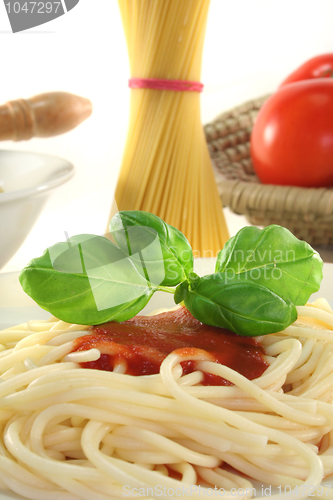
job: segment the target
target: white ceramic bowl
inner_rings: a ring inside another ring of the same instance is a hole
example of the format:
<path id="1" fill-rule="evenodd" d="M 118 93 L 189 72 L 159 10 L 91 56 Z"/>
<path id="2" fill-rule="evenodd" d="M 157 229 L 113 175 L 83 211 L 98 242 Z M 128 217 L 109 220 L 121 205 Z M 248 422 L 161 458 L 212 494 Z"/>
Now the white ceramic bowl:
<path id="1" fill-rule="evenodd" d="M 43 154 L 27 152 L 0 150 L 0 187 L 5 191 L 0 193 L 0 269 L 6 264 L 19 248 L 29 233 L 41 212 L 45 203 L 53 190 L 67 181 L 74 175 L 74 166 L 66 160 Z"/>

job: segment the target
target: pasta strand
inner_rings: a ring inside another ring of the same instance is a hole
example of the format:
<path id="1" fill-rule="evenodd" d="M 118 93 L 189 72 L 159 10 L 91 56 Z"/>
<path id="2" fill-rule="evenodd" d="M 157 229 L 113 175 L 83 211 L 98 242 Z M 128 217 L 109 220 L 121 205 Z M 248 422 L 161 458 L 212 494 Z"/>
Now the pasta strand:
<path id="1" fill-rule="evenodd" d="M 200 117 L 200 101 L 198 93 L 148 89 L 131 89 L 130 120 L 126 145 L 114 200 L 119 210 L 142 210 L 154 213 L 170 224 L 178 228 L 189 240 L 195 252 L 202 257 L 215 255 L 222 248 L 229 237 L 206 143 Z M 200 81 L 202 51 L 210 0 L 118 0 L 127 42 L 132 77 Z M 116 210 L 114 205 L 111 210 L 111 218 Z"/>

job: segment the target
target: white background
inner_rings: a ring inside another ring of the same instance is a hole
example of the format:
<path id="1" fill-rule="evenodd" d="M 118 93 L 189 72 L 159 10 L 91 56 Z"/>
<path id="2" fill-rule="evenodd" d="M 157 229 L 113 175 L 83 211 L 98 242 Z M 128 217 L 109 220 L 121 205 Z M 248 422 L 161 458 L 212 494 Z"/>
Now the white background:
<path id="1" fill-rule="evenodd" d="M 71 235 L 83 232 L 102 234 L 105 230 L 121 160 L 127 129 L 129 94 L 126 83 L 129 76 L 127 56 L 117 0 L 80 0 L 79 4 L 67 14 L 49 23 L 21 33 L 12 35 L 4 4 L 0 3 L 0 32 L 1 66 L 0 102 L 54 90 L 68 91 L 90 98 L 94 106 L 93 116 L 78 128 L 62 136 L 48 139 L 35 139 L 22 143 L 2 142 L 1 148 L 36 151 L 62 156 L 76 165 L 76 177 L 53 194 L 38 222 L 20 250 L 2 270 L 4 272 L 20 270 L 31 258 L 41 254 L 46 247 L 65 238 L 65 232 Z M 206 84 L 202 99 L 202 122 L 207 123 L 221 112 L 247 100 L 273 91 L 285 76 L 308 58 L 321 53 L 333 52 L 333 0 L 211 0 L 211 5 L 204 51 L 202 81 Z M 244 219 L 226 214 L 231 234 L 244 223 Z"/>

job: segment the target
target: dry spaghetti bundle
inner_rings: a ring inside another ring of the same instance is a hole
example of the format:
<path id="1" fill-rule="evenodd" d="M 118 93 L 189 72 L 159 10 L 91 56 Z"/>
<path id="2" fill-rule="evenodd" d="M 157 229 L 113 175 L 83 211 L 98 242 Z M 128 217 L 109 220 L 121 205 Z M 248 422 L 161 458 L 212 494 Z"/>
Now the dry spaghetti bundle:
<path id="1" fill-rule="evenodd" d="M 130 122 L 127 143 L 115 195 L 115 199 L 119 210 L 144 210 L 154 213 L 182 231 L 188 238 L 193 248 L 203 256 L 215 255 L 229 238 L 200 119 L 200 103 L 197 82 L 200 78 L 202 51 L 209 0 L 119 0 L 120 8 L 127 41 L 133 87 L 148 85 L 136 85 L 145 79 L 154 80 L 153 88 L 132 88 Z M 161 81 L 177 82 L 172 90 L 163 90 L 160 85 Z M 195 82 L 194 91 L 189 89 L 187 82 Z"/>

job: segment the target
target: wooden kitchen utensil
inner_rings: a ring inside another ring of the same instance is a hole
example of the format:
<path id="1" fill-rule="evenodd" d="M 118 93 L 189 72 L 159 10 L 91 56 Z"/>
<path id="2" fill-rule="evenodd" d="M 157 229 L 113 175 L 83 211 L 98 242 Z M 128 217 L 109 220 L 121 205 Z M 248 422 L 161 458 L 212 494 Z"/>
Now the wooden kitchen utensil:
<path id="1" fill-rule="evenodd" d="M 49 137 L 62 134 L 74 128 L 90 116 L 92 112 L 92 105 L 91 101 L 85 98 L 65 92 L 50 92 L 38 95 L 28 99 L 21 99 L 10 101 L 0 106 L 0 141 L 9 140 L 18 141 L 31 139 L 33 137 Z"/>

